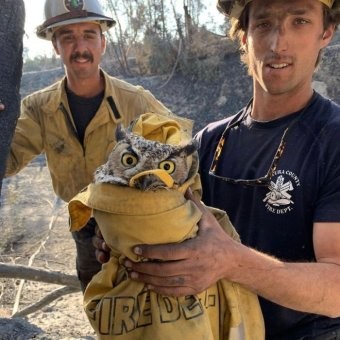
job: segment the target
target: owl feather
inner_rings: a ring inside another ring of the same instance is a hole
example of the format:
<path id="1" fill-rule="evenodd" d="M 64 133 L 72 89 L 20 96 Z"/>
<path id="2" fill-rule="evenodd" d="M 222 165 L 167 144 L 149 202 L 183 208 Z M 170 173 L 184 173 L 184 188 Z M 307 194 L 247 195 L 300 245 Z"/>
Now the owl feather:
<path id="1" fill-rule="evenodd" d="M 147 171 L 161 169 L 172 177 L 174 184 L 178 186 L 182 185 L 188 178 L 190 172 L 191 164 L 189 157 L 197 150 L 197 143 L 194 139 L 184 145 L 174 145 L 161 143 L 157 141 L 149 140 L 128 130 L 123 129 L 119 123 L 116 130 L 116 137 L 117 143 L 108 158 L 108 161 L 97 169 L 94 176 L 95 183 L 108 183 L 128 186 L 132 178 L 137 175 Z M 133 181 L 135 187 L 143 191 L 150 190 L 155 190 L 159 188 L 168 188 L 158 175 L 148 173 L 144 176 L 139 177 L 137 181 Z"/>

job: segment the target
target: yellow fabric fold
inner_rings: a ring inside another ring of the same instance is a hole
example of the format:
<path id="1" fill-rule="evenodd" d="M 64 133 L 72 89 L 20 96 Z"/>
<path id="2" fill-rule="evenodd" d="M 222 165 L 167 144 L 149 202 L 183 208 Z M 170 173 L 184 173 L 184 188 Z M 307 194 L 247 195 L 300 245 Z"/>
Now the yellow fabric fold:
<path id="1" fill-rule="evenodd" d="M 128 278 L 127 271 L 121 262 L 125 257 L 135 261 L 143 261 L 131 251 L 135 245 L 143 243 L 151 244 L 178 242 L 196 236 L 201 213 L 193 202 L 186 200 L 182 192 L 175 190 L 161 190 L 153 192 L 142 192 L 136 189 L 108 184 L 91 184 L 87 189 L 75 197 L 69 204 L 72 230 L 79 230 L 90 216 L 94 216 L 111 251 L 110 261 L 102 266 L 102 270 L 90 282 L 85 292 L 84 299 L 85 311 L 100 340 L 116 338 L 126 340 L 149 339 L 181 339 L 234 340 L 238 339 L 251 340 L 264 340 L 264 330 L 262 316 L 256 295 L 231 282 L 223 280 L 219 282 L 200 294 L 179 298 L 166 297 L 147 290 L 143 284 Z M 210 208 L 228 234 L 238 240 L 238 235 L 224 212 L 217 209 Z M 194 185 L 199 185 L 196 180 L 190 182 Z"/>
<path id="2" fill-rule="evenodd" d="M 174 145 L 182 144 L 187 142 L 191 139 L 192 133 L 193 122 L 188 119 L 176 116 L 171 117 L 153 113 L 154 112 L 149 112 L 140 116 L 133 125 L 133 132 L 142 136 L 146 139 Z"/>
<path id="3" fill-rule="evenodd" d="M 182 242 L 197 235 L 201 211 L 193 202 L 185 198 L 184 194 L 189 187 L 200 197 L 201 188 L 197 161 L 194 157 L 189 179 L 179 188 L 165 189 L 144 192 L 131 187 L 114 185 L 106 183 L 96 184 L 92 183 L 69 202 L 71 231 L 80 230 L 92 215 L 96 220 L 104 238 L 110 249 L 110 260 L 102 266 L 102 270 L 91 280 L 84 294 L 84 309 L 99 340 L 114 339 L 129 340 L 152 339 L 172 340 L 176 339 L 233 340 L 264 340 L 264 329 L 262 315 L 256 295 L 236 284 L 222 280 L 208 289 L 196 295 L 174 298 L 160 295 L 147 289 L 144 284 L 130 279 L 127 270 L 123 265 L 123 259 L 128 258 L 134 261 L 145 261 L 131 251 L 136 244 L 157 244 Z M 162 143 L 188 141 L 189 135 L 168 119 L 146 114 L 134 126 L 134 131 L 139 130 L 144 137 L 155 138 Z M 221 226 L 230 236 L 239 241 L 238 234 L 232 226 L 226 213 L 217 209 L 209 208 L 218 220 Z"/>

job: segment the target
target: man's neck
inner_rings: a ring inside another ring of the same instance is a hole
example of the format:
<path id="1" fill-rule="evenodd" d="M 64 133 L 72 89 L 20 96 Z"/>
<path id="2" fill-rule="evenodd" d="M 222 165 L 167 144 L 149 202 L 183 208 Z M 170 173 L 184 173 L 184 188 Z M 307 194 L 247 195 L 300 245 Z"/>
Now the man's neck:
<path id="1" fill-rule="evenodd" d="M 74 79 L 68 75 L 67 78 L 67 85 L 68 89 L 77 95 L 82 97 L 86 97 L 90 98 L 95 96 L 102 92 L 103 91 L 105 86 L 105 82 L 104 77 L 100 74 L 102 73 L 99 73 L 94 76 L 90 78 L 78 79 L 80 78 Z"/>
<path id="2" fill-rule="evenodd" d="M 263 91 L 258 92 L 254 91 L 254 97 L 251 115 L 251 117 L 258 121 L 268 121 L 277 119 L 288 115 L 298 111 L 305 107 L 313 94 L 313 90 L 311 87 L 309 91 L 291 93 L 276 95 L 272 95 L 267 93 Z"/>

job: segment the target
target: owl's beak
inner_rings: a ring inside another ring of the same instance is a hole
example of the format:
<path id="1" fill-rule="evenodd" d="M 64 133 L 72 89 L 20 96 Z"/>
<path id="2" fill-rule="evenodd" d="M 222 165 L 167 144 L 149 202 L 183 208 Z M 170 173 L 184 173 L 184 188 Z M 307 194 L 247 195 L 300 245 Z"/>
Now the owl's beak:
<path id="1" fill-rule="evenodd" d="M 147 190 L 152 189 L 152 187 L 161 187 L 160 183 L 164 183 L 164 187 L 172 188 L 174 184 L 174 180 L 173 179 L 166 171 L 159 169 L 156 169 L 152 170 L 144 171 L 132 177 L 129 182 L 129 186 L 132 187 L 138 188 L 138 189 L 146 191 Z"/>
<path id="2" fill-rule="evenodd" d="M 158 183 L 159 185 L 159 181 L 158 178 L 154 178 L 157 177 L 151 174 L 150 174 L 138 178 L 136 182 L 135 183 L 135 187 L 140 190 L 145 191 L 149 190 Z"/>

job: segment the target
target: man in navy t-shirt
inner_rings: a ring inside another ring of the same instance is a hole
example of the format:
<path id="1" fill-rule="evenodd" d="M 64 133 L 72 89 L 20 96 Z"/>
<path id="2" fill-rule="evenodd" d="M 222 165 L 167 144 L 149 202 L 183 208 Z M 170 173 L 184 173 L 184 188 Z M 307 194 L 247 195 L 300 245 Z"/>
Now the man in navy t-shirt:
<path id="1" fill-rule="evenodd" d="M 209 125 L 197 135 L 200 145 L 200 170 L 203 188 L 203 200 L 205 204 L 225 209 L 240 235 L 243 244 L 236 243 L 222 231 L 215 219 L 189 194 L 203 212 L 198 237 L 180 244 L 150 246 L 142 245 L 135 248 L 136 253 L 150 259 L 163 260 L 138 263 L 126 263 L 132 270 L 131 277 L 148 284 L 151 289 L 163 294 L 178 296 L 198 293 L 222 278 L 242 284 L 259 295 L 266 326 L 266 339 L 326 339 L 340 339 L 340 107 L 312 90 L 312 77 L 319 60 L 321 52 L 330 42 L 339 20 L 339 0 L 218 0 L 218 8 L 232 20 L 231 36 L 239 39 L 244 60 L 253 79 L 253 98 L 244 109 L 234 116 Z"/>

